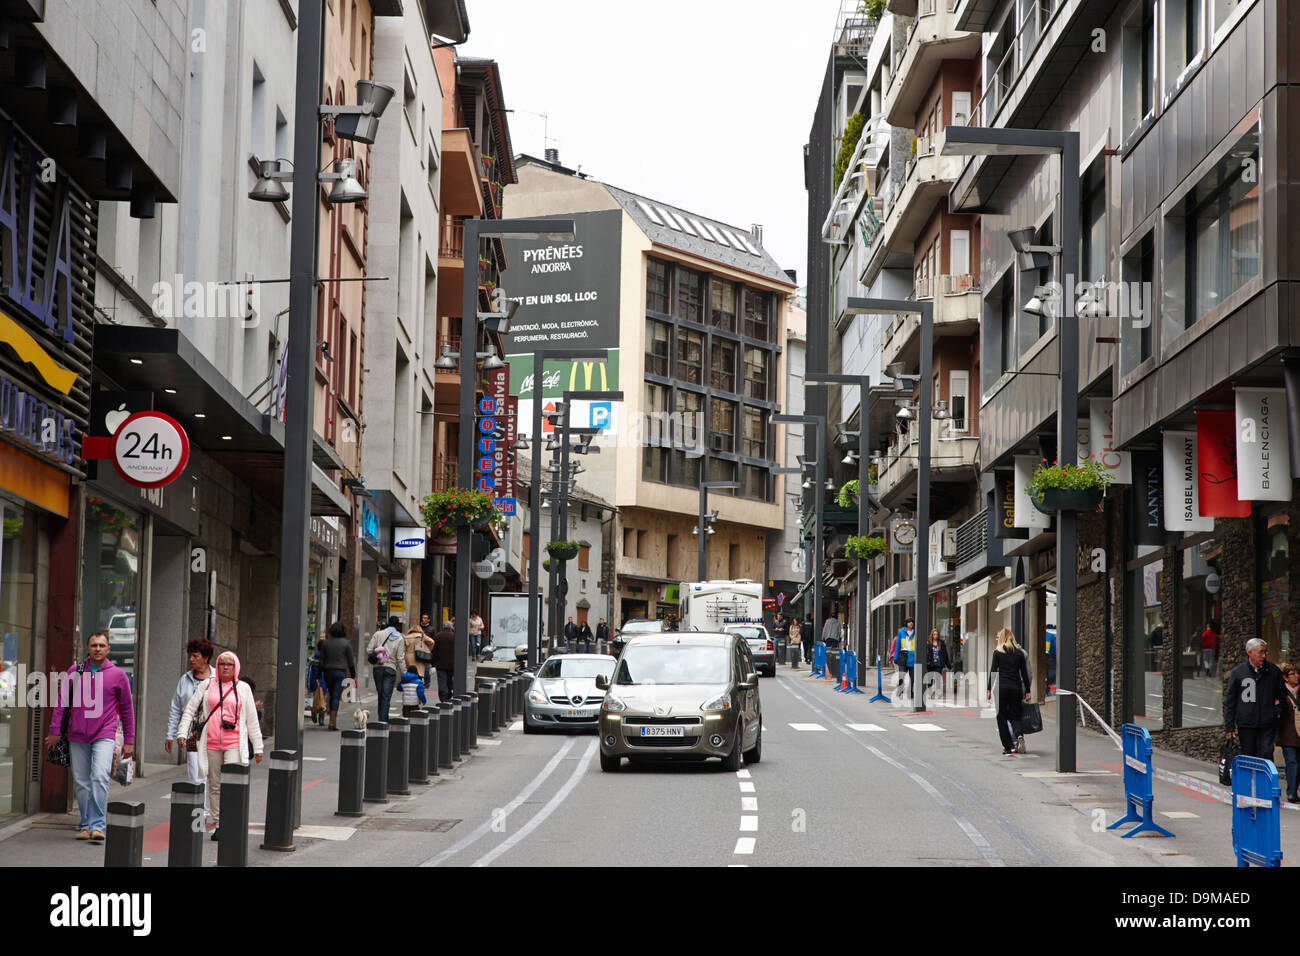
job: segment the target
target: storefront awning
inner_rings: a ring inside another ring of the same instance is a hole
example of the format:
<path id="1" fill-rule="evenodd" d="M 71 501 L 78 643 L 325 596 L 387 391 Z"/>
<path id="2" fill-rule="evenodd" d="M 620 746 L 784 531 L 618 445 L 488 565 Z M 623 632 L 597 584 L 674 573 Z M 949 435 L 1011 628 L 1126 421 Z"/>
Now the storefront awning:
<path id="1" fill-rule="evenodd" d="M 799 602 L 810 588 L 813 582 L 809 581 L 802 586 L 796 593 L 789 603 L 793 606 Z"/>
<path id="2" fill-rule="evenodd" d="M 952 584 L 955 578 L 954 572 L 949 571 L 930 575 L 927 584 L 929 593 L 933 594 L 937 591 Z"/>
<path id="3" fill-rule="evenodd" d="M 1012 588 L 997 597 L 995 607 L 995 612 L 1001 612 L 1019 603 L 1025 599 L 1029 590 L 1029 585 L 1023 584 Z"/>
<path id="4" fill-rule="evenodd" d="M 992 577 L 985 577 L 979 581 L 958 591 L 957 602 L 958 607 L 962 607 L 986 596 L 991 586 Z"/>
<path id="5" fill-rule="evenodd" d="M 915 600 L 916 592 L 916 580 L 909 580 L 894 584 L 872 599 L 870 607 L 873 612 L 880 608 L 890 604 L 911 602 Z"/>

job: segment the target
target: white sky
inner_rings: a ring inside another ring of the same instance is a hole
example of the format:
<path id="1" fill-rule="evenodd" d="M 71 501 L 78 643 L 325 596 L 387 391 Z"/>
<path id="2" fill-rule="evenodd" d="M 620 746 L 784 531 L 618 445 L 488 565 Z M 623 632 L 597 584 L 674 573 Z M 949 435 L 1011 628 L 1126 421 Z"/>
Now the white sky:
<path id="1" fill-rule="evenodd" d="M 745 228 L 754 222 L 764 226 L 764 245 L 783 268 L 797 268 L 800 285 L 806 283 L 806 207 L 802 155 L 830 50 L 840 0 L 809 0 L 796 4 L 769 0 L 670 0 L 638 4 L 623 0 L 468 0 L 471 36 L 460 49 L 465 55 L 497 59 L 508 106 L 514 152 L 543 156 L 543 129 L 563 164 L 603 181 Z"/>

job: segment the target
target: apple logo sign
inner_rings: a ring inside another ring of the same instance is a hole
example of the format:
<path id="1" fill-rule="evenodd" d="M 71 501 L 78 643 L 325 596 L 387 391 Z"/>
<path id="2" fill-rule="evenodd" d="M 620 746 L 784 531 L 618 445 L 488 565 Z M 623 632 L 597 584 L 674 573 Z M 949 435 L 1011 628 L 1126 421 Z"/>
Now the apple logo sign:
<path id="1" fill-rule="evenodd" d="M 129 418 L 132 413 L 126 410 L 125 404 L 121 404 L 116 410 L 109 411 L 105 416 L 105 425 L 106 429 L 110 435 L 115 434 L 122 424 Z"/>

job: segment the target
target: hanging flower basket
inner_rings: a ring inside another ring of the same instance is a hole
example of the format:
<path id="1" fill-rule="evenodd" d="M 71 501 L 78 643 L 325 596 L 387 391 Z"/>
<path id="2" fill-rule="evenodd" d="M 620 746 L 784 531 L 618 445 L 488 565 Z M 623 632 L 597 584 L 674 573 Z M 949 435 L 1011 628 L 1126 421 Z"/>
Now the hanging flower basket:
<path id="1" fill-rule="evenodd" d="M 845 552 L 848 557 L 865 560 L 869 560 L 885 552 L 885 543 L 883 537 L 849 536 L 845 546 Z"/>
<path id="2" fill-rule="evenodd" d="M 1043 513 L 1052 514 L 1062 511 L 1081 512 L 1095 510 L 1102 500 L 1105 490 L 1112 478 L 1099 462 L 1089 460 L 1078 466 L 1042 465 L 1037 469 L 1026 487 L 1026 493 L 1032 503 Z"/>
<path id="3" fill-rule="evenodd" d="M 446 491 L 430 494 L 423 499 L 421 510 L 425 525 L 437 536 L 448 536 L 463 528 L 486 528 L 501 521 L 490 494 L 466 489 L 451 489 Z"/>
<path id="4" fill-rule="evenodd" d="M 577 557 L 579 550 L 579 544 L 575 541 L 557 541 L 546 544 L 546 549 L 551 558 L 562 561 L 566 561 L 571 560 Z"/>

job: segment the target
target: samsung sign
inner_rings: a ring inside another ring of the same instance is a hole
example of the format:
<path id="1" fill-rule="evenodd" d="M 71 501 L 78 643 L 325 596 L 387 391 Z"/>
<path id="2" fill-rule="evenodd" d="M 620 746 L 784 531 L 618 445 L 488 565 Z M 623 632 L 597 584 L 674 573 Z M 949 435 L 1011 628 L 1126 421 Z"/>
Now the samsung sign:
<path id="1" fill-rule="evenodd" d="M 396 527 L 394 531 L 394 558 L 403 559 L 424 559 L 425 553 L 426 531 L 421 527 Z"/>

